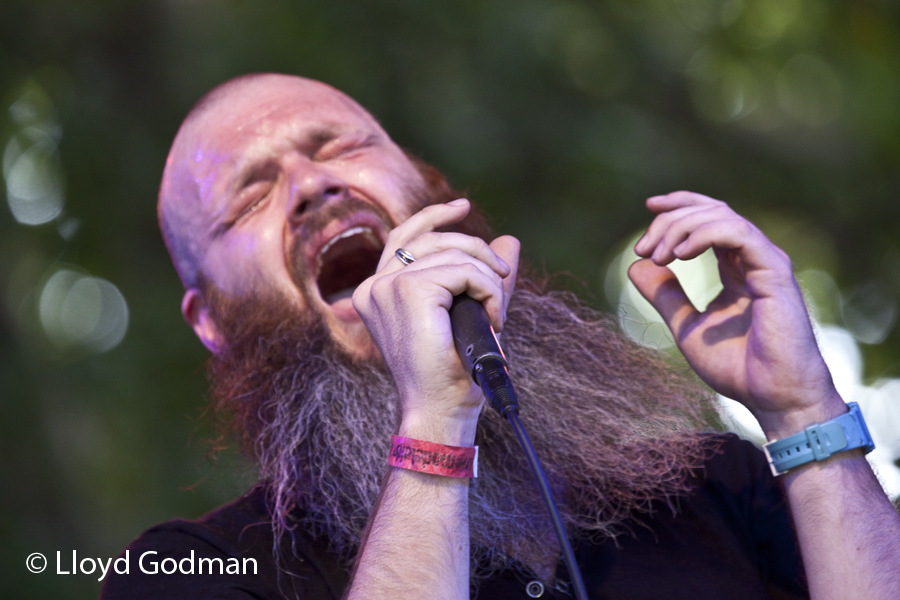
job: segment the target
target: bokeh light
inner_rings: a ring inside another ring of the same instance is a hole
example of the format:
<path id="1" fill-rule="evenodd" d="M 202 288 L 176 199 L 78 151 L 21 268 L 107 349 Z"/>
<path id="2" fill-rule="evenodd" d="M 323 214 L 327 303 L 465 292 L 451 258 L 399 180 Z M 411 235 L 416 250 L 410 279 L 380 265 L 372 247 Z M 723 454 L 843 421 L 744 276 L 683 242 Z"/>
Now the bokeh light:
<path id="1" fill-rule="evenodd" d="M 53 344 L 63 350 L 79 346 L 98 353 L 105 352 L 117 346 L 125 336 L 128 328 L 129 315 L 127 303 L 117 287 L 104 279 L 90 276 L 68 268 L 59 268 L 48 278 L 40 293 L 39 306 L 40 321 L 47 336 Z"/>
<path id="2" fill-rule="evenodd" d="M 9 113 L 18 129 L 7 142 L 3 155 L 3 173 L 6 184 L 7 203 L 14 217 L 20 224 L 39 225 L 55 220 L 62 212 L 64 200 L 64 177 L 58 153 L 58 145 L 62 130 L 55 118 L 53 108 L 43 90 L 34 83 L 9 107 Z"/>
<path id="3" fill-rule="evenodd" d="M 664 349 L 672 347 L 674 342 L 670 331 L 654 308 L 640 293 L 627 276 L 628 268 L 638 259 L 633 250 L 634 245 L 644 232 L 629 238 L 624 250 L 611 261 L 604 274 L 604 290 L 608 301 L 616 310 L 620 325 L 625 333 L 639 343 L 653 348 Z M 681 283 L 685 293 L 698 310 L 703 310 L 718 294 L 722 288 L 717 269 L 717 263 L 713 250 L 708 250 L 695 259 L 688 261 L 675 260 L 668 266 L 676 275 Z"/>
<path id="4" fill-rule="evenodd" d="M 843 99 L 843 87 L 839 78 L 832 68 L 823 60 L 810 54 L 799 54 L 787 61 L 778 77 L 777 92 L 779 103 L 786 113 L 796 120 L 813 127 L 825 125 L 835 120 L 840 115 Z"/>
<path id="5" fill-rule="evenodd" d="M 710 48 L 703 48 L 697 52 L 691 60 L 687 69 L 692 97 L 699 112 L 710 120 L 717 121 L 729 121 L 739 119 L 754 112 L 761 102 L 759 85 L 752 70 L 743 62 L 716 55 Z"/>
<path id="6" fill-rule="evenodd" d="M 841 316 L 847 328 L 859 342 L 866 344 L 878 344 L 885 340 L 896 322 L 898 306 L 897 299 L 886 284 L 878 280 L 872 279 L 861 283 L 845 298 L 841 306 Z"/>

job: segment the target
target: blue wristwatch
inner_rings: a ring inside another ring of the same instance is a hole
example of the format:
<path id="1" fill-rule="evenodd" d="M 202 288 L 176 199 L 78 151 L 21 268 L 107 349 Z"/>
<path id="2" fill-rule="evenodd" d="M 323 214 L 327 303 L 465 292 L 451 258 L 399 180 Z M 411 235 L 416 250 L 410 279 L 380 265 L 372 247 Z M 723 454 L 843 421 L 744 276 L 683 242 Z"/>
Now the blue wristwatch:
<path id="1" fill-rule="evenodd" d="M 825 460 L 836 453 L 862 447 L 867 455 L 875 446 L 862 415 L 860 408 L 856 402 L 847 403 L 849 412 L 827 422 L 810 426 L 803 431 L 783 439 L 771 442 L 763 445 L 773 475 L 777 476 L 809 462 Z"/>

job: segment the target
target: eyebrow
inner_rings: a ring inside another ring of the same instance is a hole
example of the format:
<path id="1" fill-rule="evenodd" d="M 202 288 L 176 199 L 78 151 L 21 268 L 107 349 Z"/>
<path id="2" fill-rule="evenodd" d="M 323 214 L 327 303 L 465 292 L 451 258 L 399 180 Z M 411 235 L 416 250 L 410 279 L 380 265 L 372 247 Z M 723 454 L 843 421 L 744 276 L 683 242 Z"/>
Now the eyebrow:
<path id="1" fill-rule="evenodd" d="M 308 132 L 307 136 L 309 141 L 312 146 L 317 148 L 338 137 L 343 133 L 349 130 L 348 128 L 339 124 L 329 124 L 331 125 L 322 126 L 315 128 Z"/>
<path id="2" fill-rule="evenodd" d="M 290 136 L 295 138 L 288 142 L 295 147 L 306 147 L 316 149 L 324 145 L 349 130 L 345 125 L 335 123 L 316 127 L 304 132 L 299 136 Z M 270 153 L 248 160 L 233 177 L 233 183 L 229 187 L 229 194 L 233 194 L 252 182 L 254 178 L 278 153 Z"/>

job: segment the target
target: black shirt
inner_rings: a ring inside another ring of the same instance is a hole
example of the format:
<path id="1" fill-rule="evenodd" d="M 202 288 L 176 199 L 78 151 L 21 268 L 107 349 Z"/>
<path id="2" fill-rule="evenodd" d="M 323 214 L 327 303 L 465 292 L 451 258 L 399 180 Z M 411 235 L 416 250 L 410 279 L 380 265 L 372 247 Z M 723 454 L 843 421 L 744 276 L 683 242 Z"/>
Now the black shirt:
<path id="1" fill-rule="evenodd" d="M 638 515 L 630 533 L 595 544 L 581 543 L 575 551 L 590 598 L 594 600 L 707 599 L 747 600 L 808 598 L 801 559 L 781 486 L 772 477 L 764 456 L 751 444 L 730 435 L 723 437 L 722 451 L 708 460 L 692 494 L 676 499 L 677 515 L 663 502 L 655 503 L 652 514 Z M 102 600 L 153 599 L 340 599 L 350 577 L 339 560 L 327 552 L 325 543 L 300 533 L 285 537 L 280 546 L 283 568 L 279 570 L 273 557 L 273 537 L 263 488 L 255 487 L 245 496 L 195 521 L 175 520 L 148 529 L 128 547 L 128 574 L 108 573 L 101 595 Z M 479 585 L 477 599 L 529 599 L 526 588 L 536 578 L 523 571 L 511 569 L 489 577 Z M 544 589 L 541 598 L 570 598 L 565 591 L 566 569 L 560 565 L 557 589 Z M 532 594 L 541 587 L 533 583 Z"/>

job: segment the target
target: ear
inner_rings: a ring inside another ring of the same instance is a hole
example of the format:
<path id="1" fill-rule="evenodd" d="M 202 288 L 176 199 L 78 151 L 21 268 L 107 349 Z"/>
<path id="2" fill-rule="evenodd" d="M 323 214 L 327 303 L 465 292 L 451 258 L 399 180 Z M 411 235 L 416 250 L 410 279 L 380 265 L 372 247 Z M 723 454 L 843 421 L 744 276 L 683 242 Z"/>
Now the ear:
<path id="1" fill-rule="evenodd" d="M 219 352 L 223 344 L 223 339 L 221 334 L 213 320 L 203 297 L 198 289 L 192 287 L 186 291 L 181 304 L 181 311 L 185 320 L 192 328 L 200 340 L 209 350 L 215 354 Z"/>

